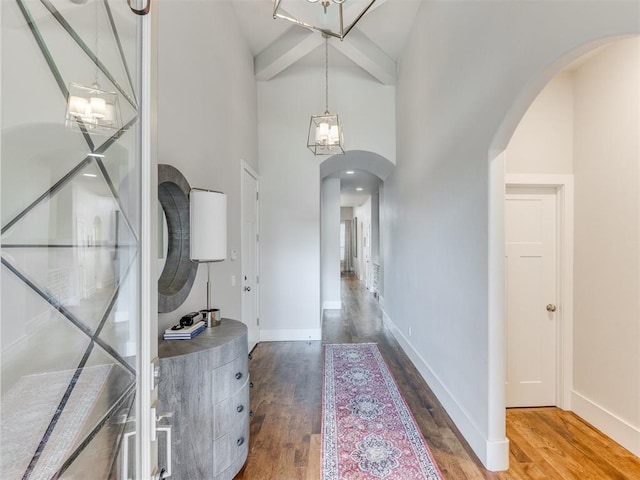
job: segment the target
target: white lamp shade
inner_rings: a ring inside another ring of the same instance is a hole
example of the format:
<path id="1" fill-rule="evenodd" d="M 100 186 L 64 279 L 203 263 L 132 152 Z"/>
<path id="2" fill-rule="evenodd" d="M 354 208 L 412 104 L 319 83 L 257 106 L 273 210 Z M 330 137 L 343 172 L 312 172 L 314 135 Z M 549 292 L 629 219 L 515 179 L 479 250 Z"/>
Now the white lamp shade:
<path id="1" fill-rule="evenodd" d="M 221 261 L 226 259 L 227 243 L 227 198 L 225 193 L 205 191 L 193 189 L 190 193 L 190 260 L 202 262 Z"/>

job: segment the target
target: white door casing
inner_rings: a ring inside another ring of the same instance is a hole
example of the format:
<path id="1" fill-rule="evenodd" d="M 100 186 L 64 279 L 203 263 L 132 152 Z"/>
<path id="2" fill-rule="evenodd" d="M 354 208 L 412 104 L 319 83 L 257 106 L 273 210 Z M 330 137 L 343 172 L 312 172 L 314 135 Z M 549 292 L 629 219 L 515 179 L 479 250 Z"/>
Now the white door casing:
<path id="1" fill-rule="evenodd" d="M 506 407 L 547 406 L 557 404 L 558 339 L 558 297 L 557 278 L 558 274 L 557 251 L 557 197 L 555 188 L 525 187 L 515 188 L 508 188 L 505 203 L 505 280 L 507 356 Z"/>
<path id="2" fill-rule="evenodd" d="M 259 341 L 260 336 L 258 312 L 258 293 L 259 285 L 258 262 L 258 247 L 259 243 L 258 224 L 258 174 L 243 161 L 241 166 L 242 212 L 241 255 L 242 321 L 248 328 L 248 347 L 250 352 Z"/>

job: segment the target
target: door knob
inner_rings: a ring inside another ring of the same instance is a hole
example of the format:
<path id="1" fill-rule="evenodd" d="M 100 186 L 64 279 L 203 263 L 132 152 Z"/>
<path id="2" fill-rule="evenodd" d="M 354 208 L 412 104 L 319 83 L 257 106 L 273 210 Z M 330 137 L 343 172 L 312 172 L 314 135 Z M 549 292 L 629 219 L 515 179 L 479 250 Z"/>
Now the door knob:
<path id="1" fill-rule="evenodd" d="M 245 289 L 244 290 L 248 292 L 252 291 L 251 290 L 251 287 L 247 286 L 243 288 Z"/>
<path id="2" fill-rule="evenodd" d="M 556 310 L 556 306 L 553 304 L 549 304 L 546 306 L 546 310 L 549 312 L 555 312 Z"/>

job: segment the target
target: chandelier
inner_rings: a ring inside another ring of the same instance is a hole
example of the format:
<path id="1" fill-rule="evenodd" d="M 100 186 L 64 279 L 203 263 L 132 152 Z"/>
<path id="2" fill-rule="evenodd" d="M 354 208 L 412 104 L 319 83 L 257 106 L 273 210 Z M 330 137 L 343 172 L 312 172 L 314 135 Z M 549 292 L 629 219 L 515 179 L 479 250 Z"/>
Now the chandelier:
<path id="1" fill-rule="evenodd" d="M 328 107 L 328 38 L 325 34 L 325 112 L 321 115 L 312 115 L 309 128 L 307 146 L 316 155 L 327 155 L 344 154 L 342 125 L 337 114 L 330 114 Z"/>
<path id="2" fill-rule="evenodd" d="M 99 0 L 94 0 L 95 8 L 95 22 L 93 30 L 95 37 L 95 54 L 88 55 L 95 64 L 95 78 L 93 84 L 89 85 L 72 82 L 69 85 L 66 105 L 65 124 L 69 127 L 104 135 L 111 135 L 122 127 L 118 94 L 113 91 L 106 90 L 99 85 L 98 80 L 99 67 L 101 64 L 99 50 L 99 15 L 98 8 Z"/>
<path id="3" fill-rule="evenodd" d="M 308 3 L 316 4 L 320 4 L 323 8 L 325 16 L 320 20 L 325 25 L 328 21 L 332 21 L 337 24 L 333 29 L 326 26 L 319 26 L 315 24 L 310 19 L 304 20 L 301 19 L 303 15 L 299 14 L 291 14 L 285 11 L 282 7 L 283 0 L 274 0 L 273 19 L 279 18 L 286 20 L 306 28 L 321 31 L 324 35 L 335 37 L 343 40 L 346 36 L 358 22 L 367 12 L 376 0 L 351 0 L 352 4 L 359 3 L 364 5 L 362 9 L 355 15 L 353 21 L 345 26 L 345 14 L 343 6 L 348 0 L 307 0 Z M 337 14 L 328 15 L 330 12 L 329 8 L 334 4 L 338 7 Z M 356 7 L 349 9 L 349 11 L 354 10 Z M 295 8 L 292 4 L 290 8 Z M 313 15 L 312 11 L 309 15 Z"/>

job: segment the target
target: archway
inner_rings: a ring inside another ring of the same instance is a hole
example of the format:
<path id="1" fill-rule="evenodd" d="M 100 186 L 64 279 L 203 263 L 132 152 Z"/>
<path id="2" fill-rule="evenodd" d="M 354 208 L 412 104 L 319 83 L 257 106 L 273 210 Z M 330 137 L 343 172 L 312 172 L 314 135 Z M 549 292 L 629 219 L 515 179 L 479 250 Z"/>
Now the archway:
<path id="1" fill-rule="evenodd" d="M 490 349 L 492 380 L 492 401 L 490 405 L 491 413 L 495 418 L 504 415 L 506 351 L 504 334 L 506 322 L 504 307 L 505 303 L 505 242 L 504 227 L 505 223 L 504 196 L 506 180 L 504 172 L 508 156 L 505 152 L 528 109 L 552 80 L 569 65 L 586 54 L 605 46 L 605 52 L 625 42 L 638 42 L 627 37 L 610 37 L 606 40 L 590 44 L 570 52 L 527 86 L 516 99 L 495 136 L 489 156 L 490 166 L 490 288 L 489 317 L 491 337 Z M 580 352 L 574 353 L 572 308 L 573 296 L 573 282 L 566 283 L 566 277 L 572 273 L 573 251 L 559 250 L 563 257 L 562 264 L 571 271 L 559 277 L 566 285 L 559 288 L 559 307 L 562 312 L 559 337 L 564 340 L 558 349 L 561 377 L 559 381 L 558 404 L 561 408 L 573 411 L 633 452 L 638 455 L 637 442 L 629 441 L 634 435 L 629 436 L 627 432 L 629 425 L 616 424 L 616 420 L 588 396 L 576 392 L 586 387 L 584 380 L 577 387 L 573 380 L 574 359 L 580 358 Z M 590 147 L 575 148 L 583 154 L 587 150 L 592 150 L 594 132 L 592 128 L 589 142 L 581 139 L 581 143 Z M 532 185 L 558 185 L 541 174 L 538 181 L 533 181 Z M 584 349 L 587 342 L 583 338 L 576 343 L 578 350 Z M 597 397 L 606 407 L 609 400 L 605 394 Z M 586 79 L 581 82 L 581 98 L 585 97 Z M 567 228 L 565 237 L 573 233 L 573 220 L 569 219 L 571 228 Z M 606 198 L 598 197 L 597 204 L 606 204 Z M 576 104 L 576 116 L 585 109 Z M 570 142 L 577 142 L 581 135 L 577 133 Z M 636 63 L 635 79 L 640 71 L 640 66 Z M 597 375 L 597 369 L 591 368 L 592 376 Z M 635 147 L 635 162 L 637 163 L 637 143 Z M 606 175 L 597 181 L 606 182 Z M 593 71 L 580 75 L 586 78 L 587 73 L 594 75 Z M 638 105 L 632 101 L 626 100 L 629 104 Z M 544 174 L 543 170 L 531 173 Z M 637 110 L 635 124 L 639 121 Z M 598 50 L 596 57 L 603 56 Z M 581 191 L 587 190 L 582 183 Z M 571 178 L 574 172 L 572 163 Z M 578 271 L 585 272 L 581 266 Z"/>
<path id="2" fill-rule="evenodd" d="M 340 282 L 341 271 L 346 262 L 370 291 L 378 297 L 382 294 L 383 285 L 381 279 L 384 267 L 384 233 L 380 230 L 383 200 L 383 183 L 391 173 L 395 166 L 390 160 L 376 153 L 362 150 L 353 150 L 341 155 L 329 157 L 320 165 L 321 197 L 321 309 L 341 309 Z M 359 210 L 366 213 L 362 215 L 354 214 Z"/>

